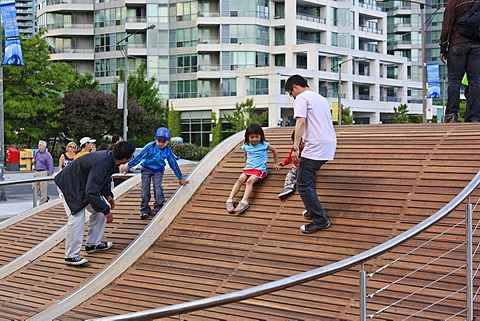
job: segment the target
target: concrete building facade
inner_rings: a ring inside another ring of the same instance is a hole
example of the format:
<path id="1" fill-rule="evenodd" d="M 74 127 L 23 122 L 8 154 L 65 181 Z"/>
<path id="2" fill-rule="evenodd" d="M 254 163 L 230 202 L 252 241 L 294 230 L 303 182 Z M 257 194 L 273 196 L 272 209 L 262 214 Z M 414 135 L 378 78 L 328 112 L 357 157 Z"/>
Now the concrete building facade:
<path id="1" fill-rule="evenodd" d="M 387 122 L 395 107 L 406 103 L 411 114 L 422 114 L 421 81 L 413 78 L 408 57 L 388 54 L 387 14 L 375 1 L 353 0 L 348 1 L 290 0 L 203 0 L 195 1 L 155 0 L 128 0 L 124 1 L 88 0 L 39 0 L 38 26 L 48 30 L 46 38 L 52 48 L 52 60 L 67 61 L 80 71 L 93 73 L 104 91 L 111 91 L 114 80 L 125 70 L 125 53 L 128 57 L 129 70 L 134 71 L 143 61 L 147 62 L 148 76 L 156 78 L 160 92 L 173 108 L 181 112 L 182 131 L 185 141 L 205 146 L 209 146 L 212 111 L 219 117 L 232 112 L 236 104 L 252 97 L 258 111 L 268 111 L 268 126 L 293 125 L 293 101 L 283 89 L 286 79 L 292 74 L 300 74 L 307 78 L 311 89 L 325 96 L 333 105 L 341 92 L 341 104 L 352 111 L 357 124 Z M 121 40 L 129 35 L 128 49 Z M 154 24 L 154 29 L 144 30 Z"/>

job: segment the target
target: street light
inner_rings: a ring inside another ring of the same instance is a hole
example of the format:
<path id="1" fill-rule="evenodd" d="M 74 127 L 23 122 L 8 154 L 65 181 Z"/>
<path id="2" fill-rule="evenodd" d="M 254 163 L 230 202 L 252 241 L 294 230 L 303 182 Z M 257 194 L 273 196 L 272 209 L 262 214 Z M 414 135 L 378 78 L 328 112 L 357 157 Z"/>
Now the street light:
<path id="1" fill-rule="evenodd" d="M 127 141 L 128 123 L 127 125 L 128 113 L 128 92 L 127 88 L 128 78 L 128 38 L 136 34 L 140 33 L 149 29 L 155 28 L 155 25 L 150 25 L 150 26 L 134 32 L 128 35 L 120 40 L 116 43 L 117 47 L 123 40 L 125 43 L 124 55 L 125 59 L 124 83 L 124 93 L 123 116 L 123 139 Z"/>
<path id="2" fill-rule="evenodd" d="M 364 57 L 354 57 L 343 61 L 342 61 L 333 67 L 331 68 L 333 69 L 338 66 L 339 77 L 338 78 L 338 86 L 337 90 L 338 100 L 338 126 L 342 124 L 341 116 L 342 118 L 342 107 L 341 103 L 342 89 L 342 72 L 341 70 L 342 64 L 346 63 L 350 61 L 359 61 L 357 60 L 364 61 L 368 60 Z"/>

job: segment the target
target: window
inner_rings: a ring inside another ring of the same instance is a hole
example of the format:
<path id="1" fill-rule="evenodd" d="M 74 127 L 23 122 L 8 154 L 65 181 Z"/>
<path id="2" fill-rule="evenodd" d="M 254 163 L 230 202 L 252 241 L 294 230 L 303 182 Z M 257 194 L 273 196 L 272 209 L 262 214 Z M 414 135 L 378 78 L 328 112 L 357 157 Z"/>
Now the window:
<path id="1" fill-rule="evenodd" d="M 173 88 L 171 88 L 171 90 L 173 97 L 171 98 L 196 98 L 197 96 L 197 80 L 181 80 L 173 83 Z"/>
<path id="2" fill-rule="evenodd" d="M 248 94 L 251 95 L 268 95 L 268 79 L 254 78 L 250 78 L 249 83 L 249 90 Z"/>
<path id="3" fill-rule="evenodd" d="M 237 94 L 237 79 L 235 78 L 225 78 L 221 80 L 221 96 L 236 96 Z"/>
<path id="4" fill-rule="evenodd" d="M 211 128 L 212 124 L 211 119 L 212 112 L 208 110 L 209 111 L 189 111 L 181 112 L 181 127 L 182 137 L 185 142 L 191 143 L 200 146 L 208 147 L 211 143 Z"/>
<path id="5" fill-rule="evenodd" d="M 222 52 L 222 70 L 234 70 L 246 68 L 262 67 L 269 66 L 269 54 L 261 52 Z"/>
<path id="6" fill-rule="evenodd" d="M 181 47 L 187 47 L 196 46 L 198 43 L 198 30 L 195 26 L 195 28 L 191 28 L 179 29 L 170 33 L 170 48 Z"/>

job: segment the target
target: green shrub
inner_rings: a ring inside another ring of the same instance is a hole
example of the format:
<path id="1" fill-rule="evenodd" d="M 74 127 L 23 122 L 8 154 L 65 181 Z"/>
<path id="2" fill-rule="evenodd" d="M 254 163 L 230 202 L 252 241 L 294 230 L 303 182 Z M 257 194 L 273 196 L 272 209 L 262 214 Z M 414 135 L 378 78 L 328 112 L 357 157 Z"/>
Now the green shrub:
<path id="1" fill-rule="evenodd" d="M 183 159 L 185 159 L 195 161 L 201 160 L 208 152 L 210 148 L 196 146 L 195 144 L 189 143 L 177 144 L 179 143 L 170 143 L 170 146 L 174 154 Z"/>

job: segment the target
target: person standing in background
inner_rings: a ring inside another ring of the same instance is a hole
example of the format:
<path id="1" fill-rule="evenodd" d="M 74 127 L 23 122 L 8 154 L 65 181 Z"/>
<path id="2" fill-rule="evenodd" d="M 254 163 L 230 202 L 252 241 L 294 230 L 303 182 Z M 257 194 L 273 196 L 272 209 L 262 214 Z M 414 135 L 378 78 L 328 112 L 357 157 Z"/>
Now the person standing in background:
<path id="1" fill-rule="evenodd" d="M 77 146 L 74 142 L 71 142 L 67 144 L 66 152 L 61 154 L 60 158 L 59 159 L 59 171 L 60 171 L 65 167 L 71 164 L 73 161 L 76 154 L 76 150 Z"/>
<path id="2" fill-rule="evenodd" d="M 91 152 L 92 150 L 92 142 L 93 144 L 96 140 L 89 137 L 83 137 L 80 141 L 80 143 L 81 151 L 75 155 L 74 160 L 78 159 L 78 158 L 87 154 Z"/>
<path id="3" fill-rule="evenodd" d="M 35 166 L 35 170 L 34 177 L 42 177 L 49 176 L 53 175 L 54 171 L 53 156 L 47 151 L 47 143 L 41 139 L 38 143 L 38 151 L 35 155 L 33 161 Z M 48 182 L 35 182 L 35 190 L 39 198 L 39 203 L 40 205 L 48 202 L 49 198 L 47 195 L 48 187 Z"/>
<path id="4" fill-rule="evenodd" d="M 449 0 L 446 4 L 442 25 L 440 40 L 440 60 L 447 64 L 448 78 L 448 85 L 447 102 L 445 114 L 445 123 L 454 123 L 458 122 L 458 113 L 460 105 L 460 91 L 462 78 L 466 72 L 469 84 L 468 94 L 472 97 L 480 97 L 480 42 L 466 37 L 459 32 L 456 27 L 456 21 L 465 14 L 465 10 L 473 6 L 476 2 L 469 0 Z M 480 99 L 471 99 L 469 103 L 467 98 L 468 107 L 465 122 L 478 122 L 480 115 Z"/>

